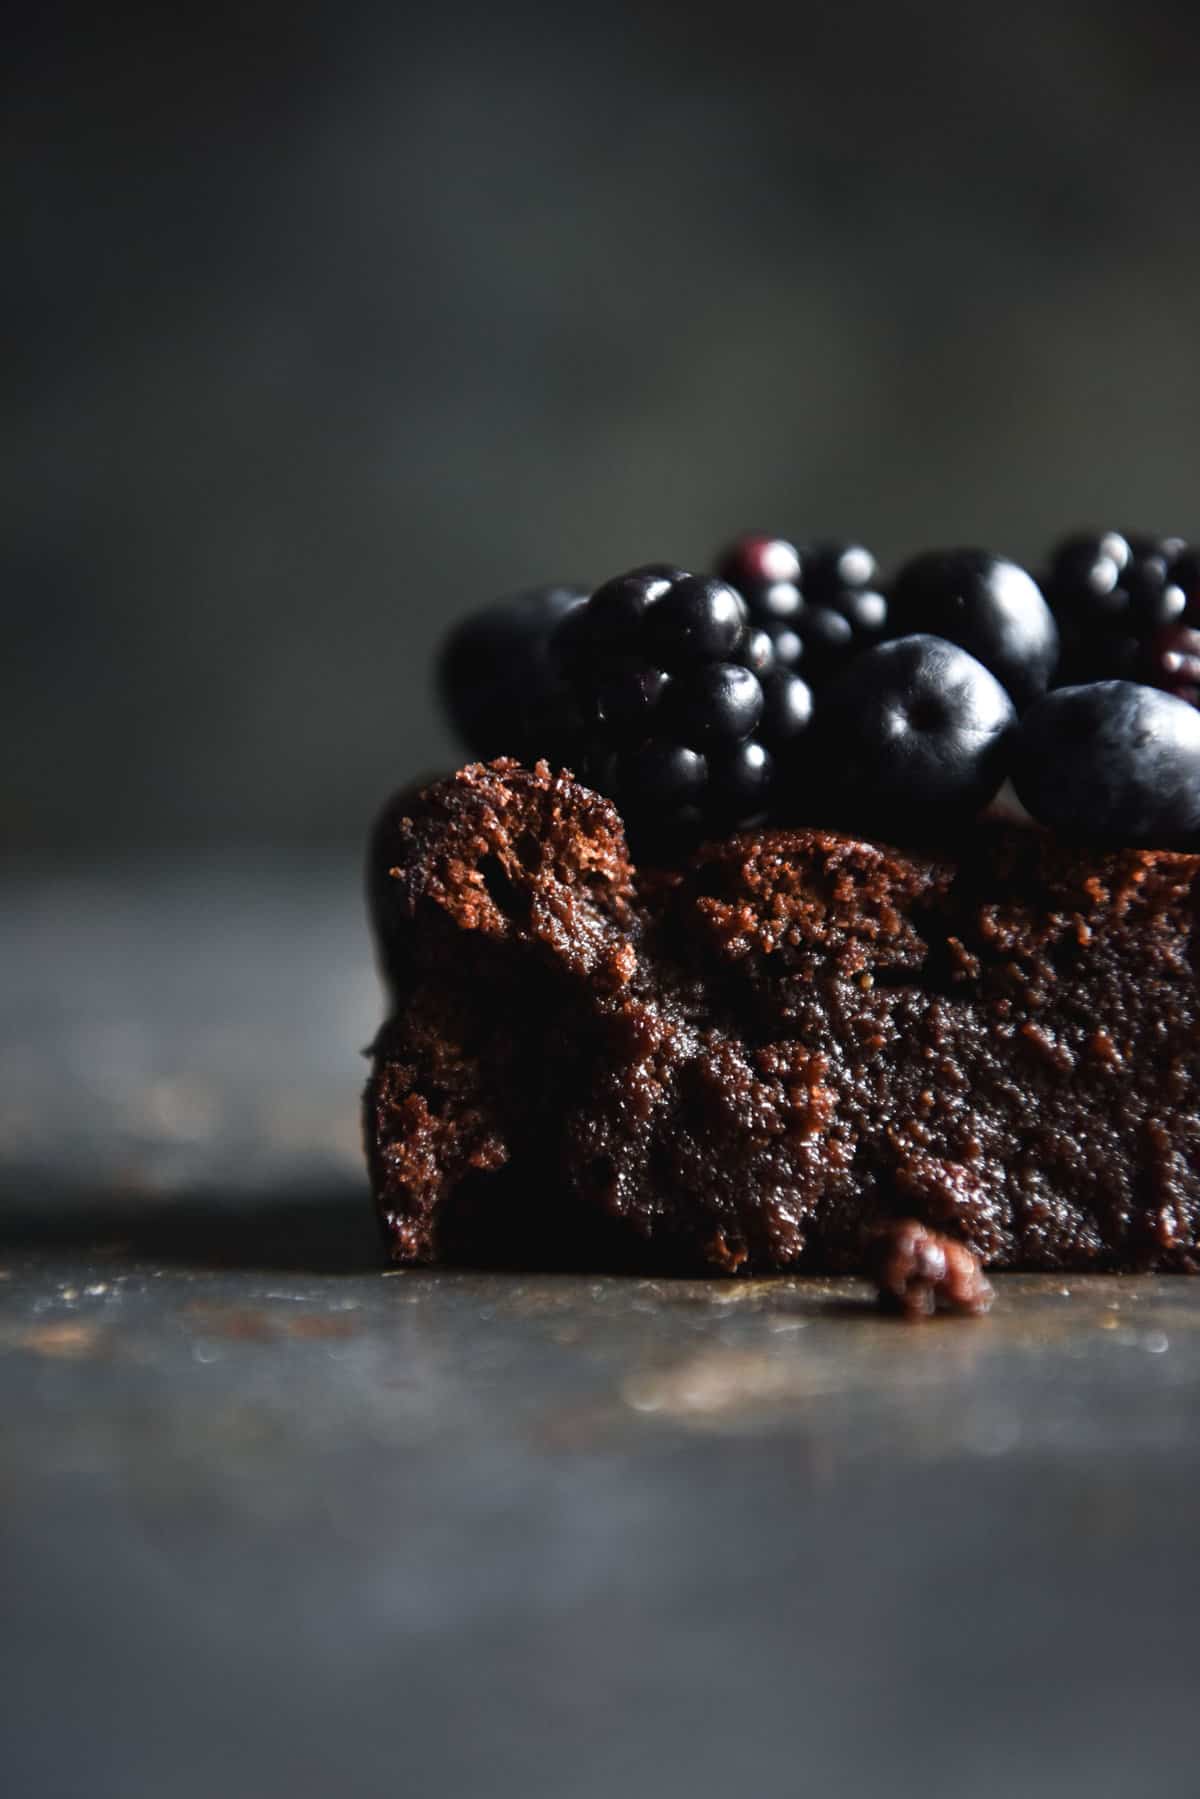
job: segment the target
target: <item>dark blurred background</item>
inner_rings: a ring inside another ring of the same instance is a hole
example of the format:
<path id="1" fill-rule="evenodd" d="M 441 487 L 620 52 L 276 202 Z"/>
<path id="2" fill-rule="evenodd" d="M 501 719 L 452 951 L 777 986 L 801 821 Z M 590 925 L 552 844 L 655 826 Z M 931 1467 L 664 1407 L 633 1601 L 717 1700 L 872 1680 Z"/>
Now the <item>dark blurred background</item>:
<path id="1" fill-rule="evenodd" d="M 7 34 L 4 329 L 13 360 L 4 415 L 3 834 L 13 849 L 60 854 L 199 844 L 349 845 L 388 785 L 451 756 L 427 682 L 431 649 L 446 621 L 499 592 L 552 576 L 588 581 L 652 555 L 699 563 L 740 526 L 861 535 L 887 560 L 932 541 L 977 540 L 1031 559 L 1061 527 L 1094 521 L 1184 532 L 1200 528 L 1194 471 L 1200 434 L 1197 28 L 1193 1 L 811 6 L 619 4 L 586 10 L 365 5 L 362 0 L 156 7 L 25 7 Z"/>
<path id="2" fill-rule="evenodd" d="M 736 529 L 861 536 L 886 563 L 927 544 L 977 541 L 1033 560 L 1061 529 L 1089 523 L 1200 534 L 1197 0 L 800 5 L 612 0 L 602 9 L 244 0 L 239 5 L 19 0 L 4 20 L 3 206 L 0 759 L 0 1409 L 11 1448 L 0 1464 L 0 1755 L 10 1793 L 118 1799 L 391 1799 L 398 1789 L 439 1799 L 721 1799 L 732 1788 L 955 1798 L 990 1799 L 1193 1799 L 1196 1563 L 1181 1532 L 1200 1472 L 1197 1293 L 1159 1283 L 1009 1283 L 992 1320 L 895 1334 L 825 1289 L 384 1274 L 359 1144 L 360 1053 L 381 1016 L 356 871 L 367 820 L 390 786 L 453 758 L 428 677 L 446 623 L 501 592 L 556 577 L 589 582 L 651 557 L 701 564 Z"/>

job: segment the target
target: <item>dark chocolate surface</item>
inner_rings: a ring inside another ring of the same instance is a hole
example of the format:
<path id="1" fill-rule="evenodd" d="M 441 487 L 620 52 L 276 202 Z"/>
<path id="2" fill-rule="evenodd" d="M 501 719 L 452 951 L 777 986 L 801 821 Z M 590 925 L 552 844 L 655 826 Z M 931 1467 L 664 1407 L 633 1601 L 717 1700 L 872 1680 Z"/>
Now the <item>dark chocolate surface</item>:
<path id="1" fill-rule="evenodd" d="M 395 1007 L 378 1039 L 365 1109 L 373 1185 L 393 1256 L 399 1261 L 543 1259 L 708 1272 L 845 1271 L 861 1267 L 866 1235 L 886 1219 L 911 1218 L 951 1235 L 995 1268 L 1193 1270 L 1200 1265 L 1200 1014 L 1195 927 L 1200 857 L 1157 851 L 1085 852 L 1033 830 L 986 826 L 949 856 L 910 853 L 818 829 L 775 829 L 706 846 L 680 870 L 633 869 L 615 809 L 565 775 L 502 763 L 472 766 L 418 795 L 399 795 L 377 826 L 369 857 L 372 906 Z"/>

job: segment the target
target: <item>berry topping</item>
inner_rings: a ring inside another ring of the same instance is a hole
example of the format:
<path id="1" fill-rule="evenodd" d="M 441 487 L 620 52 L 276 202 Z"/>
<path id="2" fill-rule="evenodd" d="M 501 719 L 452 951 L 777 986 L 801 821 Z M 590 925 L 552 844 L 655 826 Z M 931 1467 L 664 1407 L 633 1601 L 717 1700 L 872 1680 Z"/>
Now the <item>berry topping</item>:
<path id="1" fill-rule="evenodd" d="M 933 635 L 914 635 L 881 645 L 861 655 L 825 693 L 818 714 L 821 771 L 832 779 L 837 820 L 876 828 L 888 836 L 900 831 L 926 836 L 974 816 L 993 797 L 1004 779 L 1016 715 L 1010 695 L 991 672 L 961 647 Z"/>
<path id="2" fill-rule="evenodd" d="M 570 706 L 548 650 L 552 635 L 568 616 L 582 612 L 585 595 L 582 590 L 565 584 L 535 588 L 512 596 L 467 617 L 453 629 L 445 643 L 438 664 L 438 684 L 451 724 L 473 755 L 484 758 L 507 753 L 533 759 L 542 754 L 553 754 L 571 726 Z"/>
<path id="3" fill-rule="evenodd" d="M 1110 532 L 1068 537 L 1055 548 L 1042 589 L 1018 564 L 978 549 L 933 550 L 911 559 L 885 588 L 873 553 L 856 543 L 819 542 L 806 549 L 770 534 L 744 534 L 724 550 L 717 575 L 693 574 L 667 562 L 648 563 L 606 581 L 590 597 L 566 585 L 534 589 L 499 602 L 454 627 L 437 669 L 445 707 L 472 754 L 565 764 L 621 806 L 638 855 L 675 854 L 699 838 L 785 817 L 896 837 L 935 837 L 980 815 L 1045 825 L 1079 838 L 1134 845 L 1200 845 L 1200 553 L 1180 538 Z"/>
<path id="4" fill-rule="evenodd" d="M 1017 564 L 979 549 L 933 550 L 913 558 L 901 570 L 892 587 L 889 626 L 894 633 L 931 633 L 958 644 L 985 665 L 1005 686 L 1020 709 L 1046 690 L 1055 670 L 1059 652 L 1059 635 L 1055 620 L 1035 580 Z"/>
<path id="5" fill-rule="evenodd" d="M 1181 539 L 1111 532 L 1067 538 L 1053 553 L 1046 592 L 1058 620 L 1062 640 L 1059 685 L 1073 685 L 1111 679 L 1158 681 L 1156 639 L 1176 623 L 1187 623 L 1189 579 L 1198 572 Z"/>
<path id="6" fill-rule="evenodd" d="M 1200 832 L 1200 713 L 1177 697 L 1124 680 L 1057 689 L 1039 700 L 1023 718 L 1014 747 L 1012 780 L 1020 799 L 1036 820 L 1072 837 L 1131 845 L 1160 845 L 1191 840 Z"/>

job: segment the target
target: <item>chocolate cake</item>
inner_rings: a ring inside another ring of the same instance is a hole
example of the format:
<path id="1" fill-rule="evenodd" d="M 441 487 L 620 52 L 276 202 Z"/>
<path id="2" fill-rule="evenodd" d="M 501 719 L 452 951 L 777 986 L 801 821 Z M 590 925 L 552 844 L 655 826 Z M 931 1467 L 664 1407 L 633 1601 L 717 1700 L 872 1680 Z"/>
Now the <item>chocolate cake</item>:
<path id="1" fill-rule="evenodd" d="M 1200 855 L 1154 849 L 1077 847 L 1044 830 L 984 822 L 956 832 L 949 852 L 904 850 L 835 830 L 779 825 L 728 834 L 667 865 L 634 867 L 616 806 L 566 773 L 501 758 L 393 799 L 372 836 L 370 902 L 392 1010 L 375 1044 L 364 1109 L 371 1180 L 395 1261 L 551 1262 L 721 1274 L 858 1271 L 882 1239 L 889 1287 L 900 1304 L 979 1299 L 958 1246 L 994 1269 L 1200 1269 Z"/>

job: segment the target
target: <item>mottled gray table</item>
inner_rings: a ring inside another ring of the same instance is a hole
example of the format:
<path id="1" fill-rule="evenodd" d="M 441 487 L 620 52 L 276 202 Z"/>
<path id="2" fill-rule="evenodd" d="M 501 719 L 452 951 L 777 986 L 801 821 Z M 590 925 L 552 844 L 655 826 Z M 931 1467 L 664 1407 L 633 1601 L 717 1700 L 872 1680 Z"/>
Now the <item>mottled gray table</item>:
<path id="1" fill-rule="evenodd" d="M 357 1056 L 378 1006 L 350 868 L 187 868 L 98 878 L 12 878 L 4 893 L 3 1036 L 0 1046 L 0 1401 L 4 1620 L 0 1698 L 4 1792 L 39 1796 L 565 1796 L 873 1793 L 1194 1798 L 1200 1389 L 1200 1282 L 1007 1279 L 989 1320 L 908 1327 L 878 1318 L 854 1283 L 710 1283 L 387 1273 L 380 1264 L 356 1157 Z"/>

